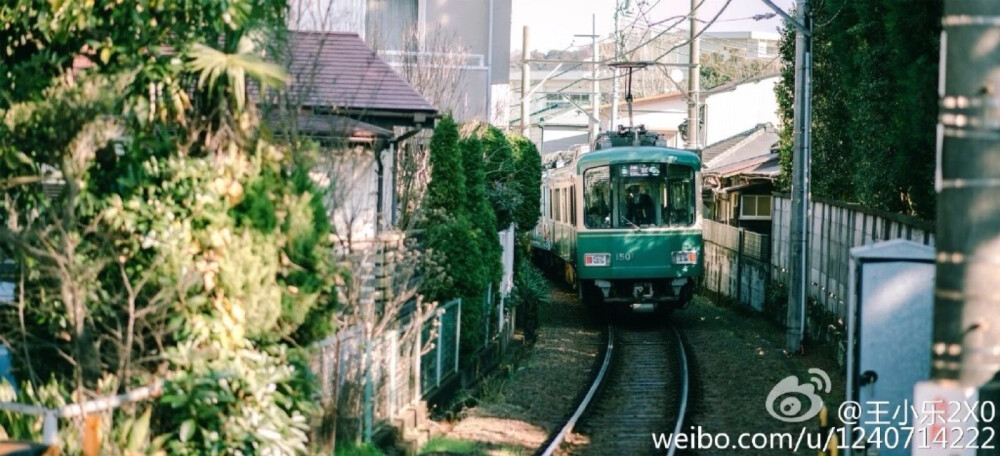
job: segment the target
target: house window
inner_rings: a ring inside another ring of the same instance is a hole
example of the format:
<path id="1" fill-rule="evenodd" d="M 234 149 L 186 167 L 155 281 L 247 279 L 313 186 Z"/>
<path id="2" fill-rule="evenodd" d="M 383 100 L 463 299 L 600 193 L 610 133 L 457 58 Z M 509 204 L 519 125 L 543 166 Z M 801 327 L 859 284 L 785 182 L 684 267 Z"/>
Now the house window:
<path id="1" fill-rule="evenodd" d="M 548 93 L 545 98 L 547 108 L 554 108 L 562 106 L 567 106 L 571 105 L 570 101 L 571 101 L 581 106 L 586 106 L 590 104 L 590 98 L 589 94 L 582 94 L 568 93 L 564 94 L 556 93 Z"/>
<path id="2" fill-rule="evenodd" d="M 383 51 L 402 51 L 413 47 L 413 40 L 416 35 L 418 19 L 418 0 L 367 0 L 367 8 L 366 27 L 367 43 L 375 49 Z"/>
<path id="3" fill-rule="evenodd" d="M 771 195 L 742 195 L 740 209 L 740 219 L 747 220 L 767 220 L 771 219 Z"/>

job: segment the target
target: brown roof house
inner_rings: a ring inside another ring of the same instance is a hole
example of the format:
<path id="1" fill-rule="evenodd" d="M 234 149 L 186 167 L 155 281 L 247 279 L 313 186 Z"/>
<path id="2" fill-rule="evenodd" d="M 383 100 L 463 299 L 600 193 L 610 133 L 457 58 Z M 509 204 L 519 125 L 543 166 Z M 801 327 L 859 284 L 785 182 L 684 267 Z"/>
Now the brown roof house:
<path id="1" fill-rule="evenodd" d="M 328 187 L 327 205 L 338 236 L 359 240 L 372 238 L 394 225 L 397 215 L 396 166 L 403 143 L 423 130 L 432 127 L 437 110 L 372 50 L 357 34 L 289 31 L 283 57 L 290 79 L 284 92 L 270 95 L 263 105 L 275 133 L 293 138 L 308 138 L 318 141 L 323 149 L 321 164 L 312 174 L 314 180 Z"/>
<path id="2" fill-rule="evenodd" d="M 771 230 L 771 194 L 774 189 L 774 182 L 780 171 L 777 149 L 779 138 L 773 125 L 765 123 L 710 145 L 702 150 L 703 166 L 703 201 L 706 207 L 706 218 L 768 235 Z"/>

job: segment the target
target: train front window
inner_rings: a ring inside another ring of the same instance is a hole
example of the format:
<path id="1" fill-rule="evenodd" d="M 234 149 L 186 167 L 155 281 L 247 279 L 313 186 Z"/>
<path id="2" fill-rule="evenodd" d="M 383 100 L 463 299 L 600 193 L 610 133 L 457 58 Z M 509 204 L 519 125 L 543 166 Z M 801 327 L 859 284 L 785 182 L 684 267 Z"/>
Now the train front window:
<path id="1" fill-rule="evenodd" d="M 648 164 L 639 163 L 616 166 L 612 173 L 616 176 L 615 186 L 618 190 L 618 227 L 662 227 L 691 225 L 694 221 L 694 172 L 692 168 L 680 165 Z"/>
<path id="2" fill-rule="evenodd" d="M 694 170 L 690 167 L 678 165 L 669 165 L 666 180 L 661 191 L 663 204 L 662 210 L 663 216 L 663 224 L 671 226 L 686 226 L 694 224 L 695 218 L 695 191 Z"/>
<path id="3" fill-rule="evenodd" d="M 633 163 L 629 164 L 597 167 L 586 170 L 583 177 L 584 183 L 585 227 L 590 228 L 633 228 L 687 226 L 694 224 L 695 210 L 695 173 L 691 167 L 658 163 Z"/>
<path id="4" fill-rule="evenodd" d="M 611 185 L 609 167 L 605 166 L 588 169 L 584 174 L 584 220 L 586 228 L 612 228 L 612 208 L 610 203 Z"/>

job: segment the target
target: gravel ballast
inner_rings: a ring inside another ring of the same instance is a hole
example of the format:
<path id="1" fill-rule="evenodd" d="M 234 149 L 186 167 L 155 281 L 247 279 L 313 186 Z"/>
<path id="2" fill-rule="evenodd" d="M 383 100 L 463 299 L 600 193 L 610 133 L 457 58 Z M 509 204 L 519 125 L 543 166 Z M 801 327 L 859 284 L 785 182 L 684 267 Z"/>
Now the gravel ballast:
<path id="1" fill-rule="evenodd" d="M 484 454 L 532 454 L 563 421 L 572 412 L 581 391 L 588 386 L 596 357 L 600 351 L 603 340 L 602 330 L 589 316 L 573 292 L 552 284 L 549 303 L 538 310 L 540 325 L 537 342 L 515 364 L 509 374 L 499 374 L 485 381 L 480 389 L 477 406 L 463 410 L 456 422 L 443 424 L 445 438 L 479 442 Z"/>
<path id="2" fill-rule="evenodd" d="M 843 375 L 833 360 L 817 354 L 791 354 L 783 350 L 785 332 L 753 312 L 716 306 L 703 297 L 697 297 L 688 308 L 674 312 L 669 318 L 681 332 L 690 362 L 692 386 L 686 432 L 724 433 L 734 442 L 741 433 L 757 434 L 791 433 L 796 436 L 805 427 L 810 431 L 817 430 L 818 420 L 812 419 L 799 423 L 782 422 L 770 415 L 765 406 L 768 395 L 778 382 L 793 374 L 803 383 L 809 380 L 809 368 L 819 368 L 828 373 L 832 382 L 831 392 L 819 394 L 832 411 L 843 398 Z M 537 343 L 518 358 L 512 369 L 486 380 L 478 392 L 477 405 L 463 410 L 452 423 L 441 423 L 444 438 L 477 443 L 475 454 L 533 454 L 572 411 L 591 377 L 595 361 L 603 346 L 602 326 L 591 317 L 572 291 L 552 285 L 550 304 L 540 309 L 540 328 Z M 769 446 L 761 449 L 707 448 L 684 451 L 678 454 L 721 455 L 757 455 L 815 454 L 815 450 L 802 449 L 798 452 Z M 673 429 L 652 430 L 667 433 Z"/>

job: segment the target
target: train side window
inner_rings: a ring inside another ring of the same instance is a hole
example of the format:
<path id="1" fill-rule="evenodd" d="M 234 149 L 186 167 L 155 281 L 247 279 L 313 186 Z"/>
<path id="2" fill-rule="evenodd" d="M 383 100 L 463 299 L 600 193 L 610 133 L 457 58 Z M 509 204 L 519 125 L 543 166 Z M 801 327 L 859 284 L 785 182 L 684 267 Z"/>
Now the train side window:
<path id="1" fill-rule="evenodd" d="M 561 222 L 565 223 L 567 222 L 567 218 L 566 214 L 567 210 L 566 189 L 561 187 L 560 192 L 560 200 L 561 204 L 560 219 Z"/>
<path id="2" fill-rule="evenodd" d="M 570 207 L 570 223 L 575 226 L 576 224 L 576 218 L 575 189 L 575 185 L 570 187 L 569 191 Z"/>
<path id="3" fill-rule="evenodd" d="M 564 223 L 569 223 L 571 219 L 571 207 L 572 201 L 569 195 L 569 188 L 563 188 L 564 203 L 564 212 L 563 219 Z"/>
<path id="4" fill-rule="evenodd" d="M 612 228 L 612 207 L 609 203 L 611 195 L 610 171 L 608 165 L 589 169 L 584 172 L 583 186 L 584 208 L 584 225 L 588 228 Z"/>
<path id="5" fill-rule="evenodd" d="M 555 221 L 562 221 L 562 207 L 563 203 L 562 198 L 562 193 L 561 189 L 556 189 L 555 196 L 556 194 Z"/>
<path id="6" fill-rule="evenodd" d="M 559 219 L 560 210 L 559 207 L 560 193 L 558 188 L 553 189 L 553 217 L 552 217 L 554 221 L 558 221 Z"/>
<path id="7" fill-rule="evenodd" d="M 554 198 L 553 189 L 549 188 L 549 217 L 550 219 L 554 219 L 554 208 L 555 202 Z"/>

